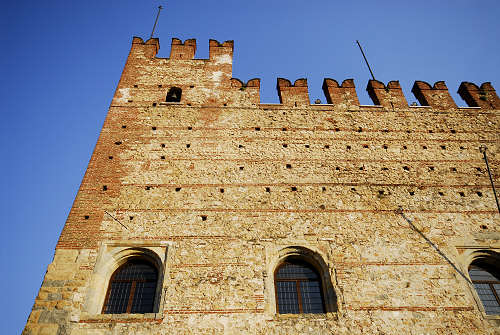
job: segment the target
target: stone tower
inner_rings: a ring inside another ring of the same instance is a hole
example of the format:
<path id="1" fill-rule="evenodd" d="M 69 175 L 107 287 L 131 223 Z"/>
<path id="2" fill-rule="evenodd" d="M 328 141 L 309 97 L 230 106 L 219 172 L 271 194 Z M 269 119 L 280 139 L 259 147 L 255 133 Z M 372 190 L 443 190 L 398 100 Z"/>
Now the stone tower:
<path id="1" fill-rule="evenodd" d="M 232 77 L 233 42 L 209 41 L 209 59 L 195 59 L 196 41 L 172 39 L 170 58 L 156 58 L 160 40 L 134 37 L 129 56 L 91 159 L 23 334 L 97 335 L 140 334 L 500 334 L 500 309 L 496 309 L 500 258 L 500 218 L 484 158 L 478 147 L 485 145 L 493 180 L 499 186 L 500 100 L 490 84 L 461 83 L 459 93 L 470 107 L 457 107 L 443 81 L 431 85 L 417 80 L 412 90 L 421 106 L 409 106 L 398 82 L 368 81 L 367 90 L 375 105 L 360 105 L 353 80 L 324 79 L 323 88 L 328 104 L 310 104 L 306 79 L 277 79 L 280 104 L 260 104 L 260 79 L 245 82 Z M 489 281 L 480 284 L 474 271 L 487 277 Z"/>

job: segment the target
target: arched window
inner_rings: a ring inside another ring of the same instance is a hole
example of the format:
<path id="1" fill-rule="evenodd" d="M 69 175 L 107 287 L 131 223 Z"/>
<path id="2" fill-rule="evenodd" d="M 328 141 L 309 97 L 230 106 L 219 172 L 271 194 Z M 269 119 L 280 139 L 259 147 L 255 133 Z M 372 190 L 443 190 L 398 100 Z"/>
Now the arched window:
<path id="1" fill-rule="evenodd" d="M 182 89 L 177 87 L 173 87 L 169 89 L 169 90 L 166 97 L 166 102 L 180 102 L 181 100 L 182 93 Z"/>
<path id="2" fill-rule="evenodd" d="M 132 258 L 114 272 L 110 280 L 103 308 L 103 314 L 134 313 L 151 313 L 154 309 L 155 296 L 158 279 L 158 272 L 155 266 L 143 259 L 139 258 Z"/>
<path id="3" fill-rule="evenodd" d="M 472 262 L 469 268 L 469 275 L 485 310 L 486 314 L 491 315 L 495 315 L 500 314 L 500 270 L 497 263 L 496 266 L 492 260 L 480 258 Z"/>
<path id="4" fill-rule="evenodd" d="M 288 258 L 276 269 L 275 276 L 275 282 L 277 309 L 280 314 L 320 313 L 325 313 L 324 294 L 323 296 L 321 277 L 315 268 L 304 260 L 297 258 Z"/>

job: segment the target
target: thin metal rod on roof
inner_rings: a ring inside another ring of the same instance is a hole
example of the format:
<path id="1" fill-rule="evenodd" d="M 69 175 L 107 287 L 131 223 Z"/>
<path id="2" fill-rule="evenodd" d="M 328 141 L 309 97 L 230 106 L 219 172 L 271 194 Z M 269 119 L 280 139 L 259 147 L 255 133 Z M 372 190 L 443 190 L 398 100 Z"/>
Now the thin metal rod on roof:
<path id="1" fill-rule="evenodd" d="M 157 23 L 159 18 L 160 12 L 163 7 L 161 5 L 159 6 L 158 7 L 158 11 L 154 25 L 152 31 L 150 38 L 153 38 L 153 34 L 154 34 Z"/>
<path id="2" fill-rule="evenodd" d="M 483 157 L 486 164 L 487 169 L 493 192 L 496 202 L 497 208 L 500 214 L 500 206 L 496 191 L 493 179 L 489 165 L 489 164 L 486 151 L 487 151 L 487 147 L 485 145 L 481 145 L 479 148 L 480 152 L 483 153 Z"/>
<path id="3" fill-rule="evenodd" d="M 358 40 L 356 40 L 356 42 L 358 45 L 360 50 L 367 65 L 373 80 L 375 80 L 375 78 L 370 66 L 363 50 Z"/>

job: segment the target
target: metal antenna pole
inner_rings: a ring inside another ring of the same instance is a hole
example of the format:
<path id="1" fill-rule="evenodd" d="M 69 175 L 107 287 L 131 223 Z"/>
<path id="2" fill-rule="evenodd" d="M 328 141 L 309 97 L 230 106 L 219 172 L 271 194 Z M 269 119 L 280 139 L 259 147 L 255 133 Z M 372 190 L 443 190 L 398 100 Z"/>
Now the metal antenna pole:
<path id="1" fill-rule="evenodd" d="M 150 38 L 153 38 L 153 33 L 154 35 L 155 30 L 158 20 L 160 13 L 160 12 L 163 7 L 160 5 L 158 8 L 158 12 L 156 18 L 152 31 Z"/>
<path id="2" fill-rule="evenodd" d="M 367 65 L 373 80 L 375 80 L 375 78 L 370 66 L 368 62 L 364 52 L 358 40 L 356 40 L 356 42 L 358 45 L 360 50 Z"/>
<path id="3" fill-rule="evenodd" d="M 489 177 L 494 195 L 499 213 L 500 213 L 500 206 L 496 191 L 492 175 L 490 169 L 488 160 L 486 152 L 487 151 L 487 147 L 485 145 L 481 145 L 479 149 L 482 154 L 483 152 L 483 157 L 485 161 Z"/>

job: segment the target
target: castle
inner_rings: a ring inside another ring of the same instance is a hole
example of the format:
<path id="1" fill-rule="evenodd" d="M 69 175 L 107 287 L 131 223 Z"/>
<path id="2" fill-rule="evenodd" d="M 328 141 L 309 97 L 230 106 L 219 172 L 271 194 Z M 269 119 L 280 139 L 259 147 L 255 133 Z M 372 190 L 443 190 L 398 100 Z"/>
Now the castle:
<path id="1" fill-rule="evenodd" d="M 209 59 L 195 59 L 196 41 L 172 39 L 170 58 L 156 58 L 160 40 L 134 37 L 129 55 L 90 162 L 24 330 L 25 335 L 206 334 L 500 334 L 500 217 L 492 184 L 499 184 L 500 162 L 500 100 L 491 84 L 461 83 L 458 92 L 470 107 L 458 107 L 442 81 L 432 85 L 418 80 L 411 89 L 421 106 L 409 106 L 398 82 L 368 81 L 367 90 L 375 105 L 360 105 L 353 80 L 324 79 L 323 87 L 328 104 L 310 104 L 306 79 L 276 81 L 280 104 L 260 104 L 259 78 L 245 82 L 232 77 L 233 42 L 209 41 Z"/>

